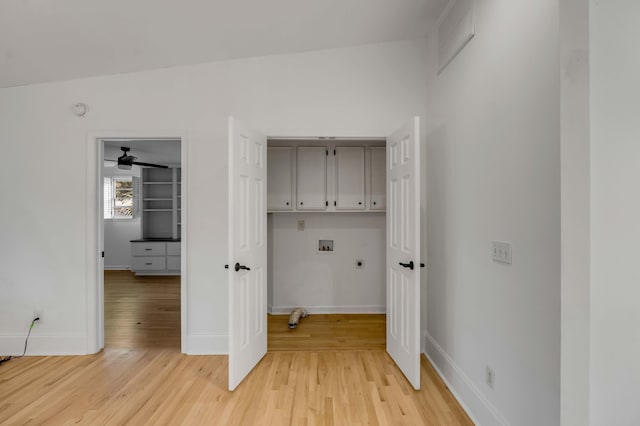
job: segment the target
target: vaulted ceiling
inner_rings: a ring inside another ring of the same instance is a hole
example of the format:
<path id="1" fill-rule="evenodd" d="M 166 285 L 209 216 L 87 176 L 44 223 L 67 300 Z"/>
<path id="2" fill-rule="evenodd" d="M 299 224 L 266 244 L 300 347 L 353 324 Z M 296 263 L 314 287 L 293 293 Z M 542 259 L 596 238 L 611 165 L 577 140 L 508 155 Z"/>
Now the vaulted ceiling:
<path id="1" fill-rule="evenodd" d="M 426 35 L 428 28 L 438 17 L 449 0 L 126 0 L 4 0 L 0 4 L 0 87 L 6 87 L 51 81 L 240 58 L 419 38 Z"/>

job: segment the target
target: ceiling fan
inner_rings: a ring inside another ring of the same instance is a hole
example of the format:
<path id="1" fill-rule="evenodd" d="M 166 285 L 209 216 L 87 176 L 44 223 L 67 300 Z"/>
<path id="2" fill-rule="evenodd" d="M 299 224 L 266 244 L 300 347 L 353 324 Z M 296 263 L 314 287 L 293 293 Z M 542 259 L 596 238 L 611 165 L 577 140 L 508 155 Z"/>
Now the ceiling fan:
<path id="1" fill-rule="evenodd" d="M 130 170 L 132 167 L 132 165 L 136 165 L 145 167 L 166 168 L 169 166 L 156 164 L 134 161 L 138 158 L 127 153 L 131 150 L 129 147 L 121 147 L 123 154 L 115 160 L 105 160 L 112 162 L 117 162 L 117 167 L 120 169 Z"/>

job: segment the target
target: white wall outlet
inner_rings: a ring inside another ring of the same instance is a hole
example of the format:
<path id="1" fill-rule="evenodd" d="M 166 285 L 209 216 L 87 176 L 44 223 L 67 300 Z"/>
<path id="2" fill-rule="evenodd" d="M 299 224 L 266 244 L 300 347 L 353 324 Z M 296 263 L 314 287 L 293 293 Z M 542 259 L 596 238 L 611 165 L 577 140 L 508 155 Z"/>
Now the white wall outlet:
<path id="1" fill-rule="evenodd" d="M 32 320 L 36 319 L 34 318 L 39 318 L 39 320 L 35 323 L 37 324 L 41 324 L 43 321 L 43 311 L 41 310 L 34 310 L 33 313 Z"/>
<path id="2" fill-rule="evenodd" d="M 492 241 L 492 247 L 491 245 L 492 255 L 492 259 L 495 261 L 507 264 L 512 264 L 512 252 L 511 243 L 503 241 Z"/>
<path id="3" fill-rule="evenodd" d="M 492 389 L 494 388 L 495 378 L 495 372 L 488 366 L 486 366 L 486 384 Z"/>
<path id="4" fill-rule="evenodd" d="M 356 259 L 355 262 L 355 268 L 358 269 L 364 269 L 364 260 L 360 259 Z"/>
<path id="5" fill-rule="evenodd" d="M 303 220 L 298 220 L 297 223 L 297 230 L 300 231 L 304 231 L 305 229 L 305 221 Z"/>

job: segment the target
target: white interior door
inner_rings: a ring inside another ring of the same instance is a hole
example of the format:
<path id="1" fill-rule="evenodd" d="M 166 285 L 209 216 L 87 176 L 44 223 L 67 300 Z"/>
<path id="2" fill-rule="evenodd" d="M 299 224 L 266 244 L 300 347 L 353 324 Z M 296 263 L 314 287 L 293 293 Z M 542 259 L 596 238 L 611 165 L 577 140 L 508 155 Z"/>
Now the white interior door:
<path id="1" fill-rule="evenodd" d="M 387 302 L 387 351 L 415 389 L 420 389 L 420 201 L 420 184 L 419 117 L 415 118 L 387 138 Z"/>
<path id="2" fill-rule="evenodd" d="M 266 150 L 266 138 L 250 129 L 238 120 L 230 116 L 228 129 L 229 145 L 229 212 L 228 216 L 229 246 L 228 282 L 229 286 L 229 390 L 234 390 L 265 354 L 267 349 L 266 306 L 267 267 L 266 196 L 267 183 Z"/>

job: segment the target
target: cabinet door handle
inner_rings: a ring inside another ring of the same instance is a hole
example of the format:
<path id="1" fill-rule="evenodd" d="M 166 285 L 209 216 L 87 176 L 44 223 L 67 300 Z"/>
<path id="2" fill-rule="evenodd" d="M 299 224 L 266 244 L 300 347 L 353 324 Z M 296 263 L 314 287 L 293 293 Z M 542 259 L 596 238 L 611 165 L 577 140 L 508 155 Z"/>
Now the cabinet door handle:
<path id="1" fill-rule="evenodd" d="M 374 201 L 373 204 L 374 205 L 378 204 Z"/>
<path id="2" fill-rule="evenodd" d="M 362 205 L 362 202 L 358 202 L 358 205 Z"/>
<path id="3" fill-rule="evenodd" d="M 288 206 L 291 204 L 288 202 L 286 202 L 286 205 Z"/>
<path id="4" fill-rule="evenodd" d="M 152 251 L 152 248 L 145 248 L 145 251 Z"/>
<path id="5" fill-rule="evenodd" d="M 146 262 L 145 265 L 151 265 L 154 263 L 150 262 Z"/>
<path id="6" fill-rule="evenodd" d="M 300 205 L 303 205 L 305 203 L 301 202 L 300 201 Z"/>

